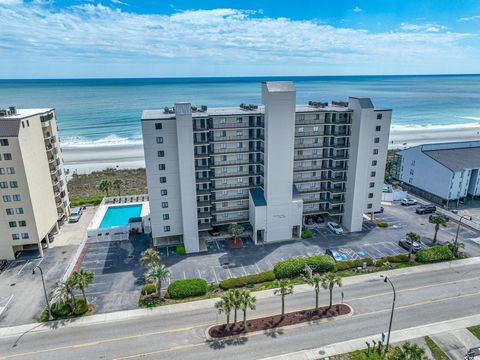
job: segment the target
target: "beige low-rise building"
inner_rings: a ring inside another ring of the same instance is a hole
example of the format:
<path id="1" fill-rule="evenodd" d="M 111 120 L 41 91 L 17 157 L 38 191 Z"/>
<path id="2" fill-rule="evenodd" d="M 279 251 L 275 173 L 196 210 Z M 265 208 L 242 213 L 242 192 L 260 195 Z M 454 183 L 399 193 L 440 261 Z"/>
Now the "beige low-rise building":
<path id="1" fill-rule="evenodd" d="M 69 200 L 67 186 L 54 109 L 16 109 L 12 107 L 7 110 L 0 109 L 0 225 L 0 259 L 13 260 L 18 252 L 29 249 L 38 249 L 39 255 L 43 256 L 43 248 L 49 245 L 49 234 L 58 232 L 58 223 L 69 215 Z"/>

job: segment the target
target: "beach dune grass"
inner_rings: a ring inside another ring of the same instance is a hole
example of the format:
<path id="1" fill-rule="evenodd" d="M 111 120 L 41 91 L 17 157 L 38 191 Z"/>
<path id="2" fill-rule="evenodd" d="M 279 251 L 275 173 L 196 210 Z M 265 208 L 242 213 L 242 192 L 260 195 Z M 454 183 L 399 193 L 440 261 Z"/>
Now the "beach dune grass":
<path id="1" fill-rule="evenodd" d="M 112 188 L 108 191 L 110 196 L 140 194 L 147 194 L 146 176 L 144 168 L 132 169 L 115 169 L 111 168 L 100 171 L 96 171 L 88 174 L 73 174 L 68 183 L 69 194 L 71 202 L 71 206 L 88 205 L 98 205 L 106 194 L 100 188 L 100 184 L 103 180 L 107 180 L 113 183 L 117 180 L 121 180 L 121 184 L 119 189 Z"/>

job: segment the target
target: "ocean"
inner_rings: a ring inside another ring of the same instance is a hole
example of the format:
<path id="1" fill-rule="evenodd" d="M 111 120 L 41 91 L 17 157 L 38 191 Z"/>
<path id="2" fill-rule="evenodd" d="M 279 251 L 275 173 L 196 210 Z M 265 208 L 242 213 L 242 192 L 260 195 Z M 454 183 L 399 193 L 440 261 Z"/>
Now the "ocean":
<path id="1" fill-rule="evenodd" d="M 243 102 L 260 104 L 260 82 L 268 80 L 293 80 L 297 88 L 297 102 L 345 100 L 350 96 L 370 96 L 376 106 L 393 108 L 393 127 L 404 128 L 423 126 L 427 130 L 429 126 L 480 123 L 480 75 L 449 75 L 445 76 L 334 76 L 310 77 L 195 78 L 125 79 L 8 80 L 0 80 L 0 107 L 15 106 L 19 108 L 56 108 L 59 129 L 64 147 L 82 147 L 136 144 L 141 143 L 141 129 L 140 118 L 143 109 L 170 106 L 179 101 L 188 101 L 195 105 L 222 106 L 234 106 Z"/>

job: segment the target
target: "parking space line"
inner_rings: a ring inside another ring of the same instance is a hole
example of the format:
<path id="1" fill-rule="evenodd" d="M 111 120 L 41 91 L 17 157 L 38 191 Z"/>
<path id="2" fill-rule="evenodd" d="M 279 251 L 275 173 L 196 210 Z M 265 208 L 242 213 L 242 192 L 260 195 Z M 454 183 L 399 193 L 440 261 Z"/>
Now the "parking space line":
<path id="1" fill-rule="evenodd" d="M 198 274 L 199 278 L 203 278 L 199 269 L 197 268 L 196 270 Z"/>
<path id="2" fill-rule="evenodd" d="M 220 247 L 217 240 L 214 240 L 216 245 L 217 245 L 217 249 L 220 250 Z"/>
<path id="3" fill-rule="evenodd" d="M 183 275 L 184 279 L 186 279 L 186 275 L 185 271 L 183 271 Z"/>
<path id="4" fill-rule="evenodd" d="M 27 261 L 20 269 L 17 273 L 17 276 L 20 275 L 23 270 L 30 262 L 30 260 L 27 260 Z"/>
<path id="5" fill-rule="evenodd" d="M 244 274 L 247 275 L 247 273 L 243 265 L 241 265 L 241 267 L 243 271 Z"/>
<path id="6" fill-rule="evenodd" d="M 230 278 L 233 278 L 233 276 L 229 268 L 227 266 L 227 268 Z"/>
<path id="7" fill-rule="evenodd" d="M 265 263 L 266 261 L 267 263 L 269 267 L 269 268 L 273 268 L 273 266 L 271 262 L 270 263 L 269 259 L 265 259 Z"/>
<path id="8" fill-rule="evenodd" d="M 255 264 L 254 264 L 260 274 L 261 271 L 256 261 Z"/>
<path id="9" fill-rule="evenodd" d="M 211 267 L 215 278 L 217 285 L 219 282 L 219 281 L 214 267 L 212 266 Z"/>

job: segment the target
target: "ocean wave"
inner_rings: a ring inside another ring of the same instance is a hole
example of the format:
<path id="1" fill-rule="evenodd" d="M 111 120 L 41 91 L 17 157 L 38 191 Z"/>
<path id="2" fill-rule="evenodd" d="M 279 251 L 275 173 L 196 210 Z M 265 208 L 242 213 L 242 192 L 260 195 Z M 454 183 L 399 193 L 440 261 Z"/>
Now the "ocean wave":
<path id="1" fill-rule="evenodd" d="M 109 135 L 107 137 L 95 140 L 89 140 L 83 137 L 68 137 L 62 138 L 62 148 L 74 148 L 95 147 L 118 146 L 136 146 L 144 144 L 141 137 L 128 138 L 122 137 L 115 135 Z"/>
<path id="2" fill-rule="evenodd" d="M 408 132 L 427 131 L 459 131 L 477 129 L 480 127 L 480 122 L 476 122 L 474 123 L 452 124 L 409 124 L 401 125 L 397 124 L 391 125 L 391 133 Z M 468 118 L 472 120 L 477 119 L 480 121 L 480 118 Z"/>

